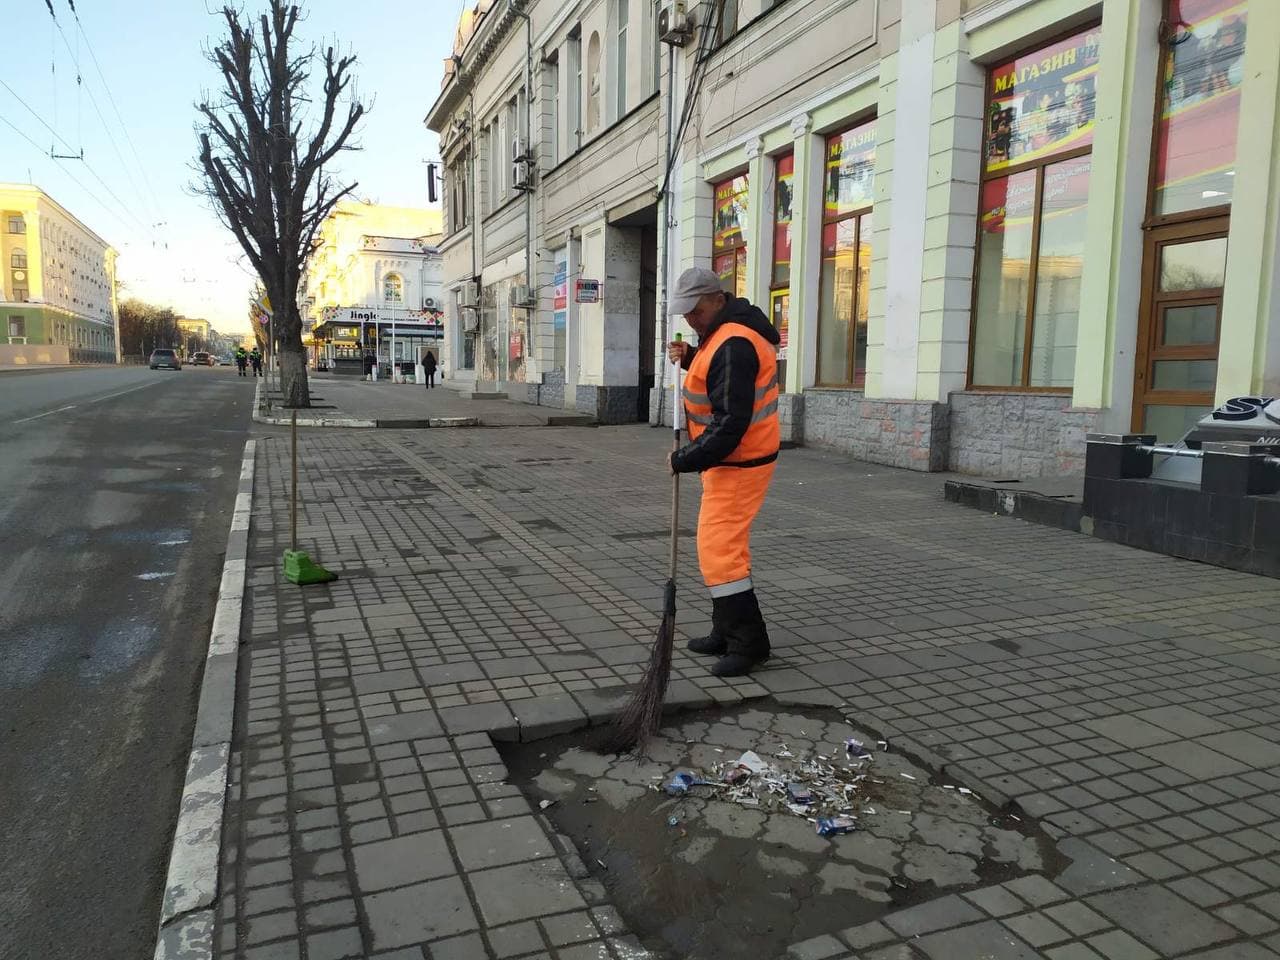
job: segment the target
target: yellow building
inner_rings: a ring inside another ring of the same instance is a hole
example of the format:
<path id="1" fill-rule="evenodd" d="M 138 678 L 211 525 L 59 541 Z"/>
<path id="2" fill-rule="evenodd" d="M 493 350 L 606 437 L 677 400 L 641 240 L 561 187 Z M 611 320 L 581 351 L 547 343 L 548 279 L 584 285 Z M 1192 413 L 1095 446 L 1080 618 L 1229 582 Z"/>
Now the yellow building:
<path id="1" fill-rule="evenodd" d="M 30 346 L 49 346 L 48 359 L 75 362 L 119 362 L 119 349 L 116 268 L 117 251 L 36 185 L 0 183 L 0 350 L 0 363 L 9 352 L 11 361 L 24 362 L 18 357 Z"/>

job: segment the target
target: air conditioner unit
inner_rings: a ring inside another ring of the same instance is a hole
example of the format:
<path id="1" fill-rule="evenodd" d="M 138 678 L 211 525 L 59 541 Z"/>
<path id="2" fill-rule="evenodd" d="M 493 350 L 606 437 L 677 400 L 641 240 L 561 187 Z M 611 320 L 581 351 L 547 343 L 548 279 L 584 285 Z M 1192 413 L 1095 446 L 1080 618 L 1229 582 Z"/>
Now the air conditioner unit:
<path id="1" fill-rule="evenodd" d="M 478 323 L 479 319 L 478 312 L 473 311 L 469 311 L 463 314 L 463 332 L 468 333 L 475 332 L 478 328 Z"/>
<path id="2" fill-rule="evenodd" d="M 681 47 L 688 41 L 692 32 L 687 13 L 685 0 L 668 0 L 659 11 L 657 21 L 657 31 L 660 41 L 665 44 Z"/>
<path id="3" fill-rule="evenodd" d="M 523 137 L 515 136 L 511 142 L 511 162 L 516 163 L 527 160 L 532 159 L 528 145 Z"/>
<path id="4" fill-rule="evenodd" d="M 472 283 L 468 283 L 458 289 L 458 303 L 461 308 L 474 310 L 477 306 L 477 294 L 475 285 Z"/>
<path id="5" fill-rule="evenodd" d="M 527 285 L 512 285 L 510 293 L 510 304 L 513 308 L 524 309 L 531 309 L 536 308 L 537 302 L 530 289 Z"/>
<path id="6" fill-rule="evenodd" d="M 523 161 L 513 162 L 511 168 L 511 185 L 514 190 L 519 191 L 526 191 L 530 189 L 530 175 L 528 162 Z"/>
<path id="7" fill-rule="evenodd" d="M 437 303 L 435 299 L 431 297 L 428 297 L 423 299 L 423 308 L 429 310 L 433 310 L 437 308 Z"/>

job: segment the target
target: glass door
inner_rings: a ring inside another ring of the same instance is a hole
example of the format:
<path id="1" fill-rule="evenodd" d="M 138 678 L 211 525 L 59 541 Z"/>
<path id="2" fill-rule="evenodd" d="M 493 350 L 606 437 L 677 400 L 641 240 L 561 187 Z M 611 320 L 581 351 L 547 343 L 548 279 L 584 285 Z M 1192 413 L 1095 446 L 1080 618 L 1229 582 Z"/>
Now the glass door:
<path id="1" fill-rule="evenodd" d="M 1150 230 L 1147 239 L 1132 424 L 1134 431 L 1155 434 L 1161 442 L 1176 442 L 1212 409 L 1216 384 L 1221 312 L 1227 253 L 1227 217 L 1212 220 L 1171 225 Z"/>

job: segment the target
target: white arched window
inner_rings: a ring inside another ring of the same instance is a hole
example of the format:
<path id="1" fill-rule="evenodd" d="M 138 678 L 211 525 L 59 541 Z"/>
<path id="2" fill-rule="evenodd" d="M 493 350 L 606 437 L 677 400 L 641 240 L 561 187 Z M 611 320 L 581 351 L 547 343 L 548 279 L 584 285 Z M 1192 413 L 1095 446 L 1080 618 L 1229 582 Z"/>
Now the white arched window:
<path id="1" fill-rule="evenodd" d="M 384 279 L 383 284 L 383 298 L 385 302 L 392 303 L 401 303 L 403 300 L 403 280 L 399 274 L 392 273 L 387 275 Z"/>

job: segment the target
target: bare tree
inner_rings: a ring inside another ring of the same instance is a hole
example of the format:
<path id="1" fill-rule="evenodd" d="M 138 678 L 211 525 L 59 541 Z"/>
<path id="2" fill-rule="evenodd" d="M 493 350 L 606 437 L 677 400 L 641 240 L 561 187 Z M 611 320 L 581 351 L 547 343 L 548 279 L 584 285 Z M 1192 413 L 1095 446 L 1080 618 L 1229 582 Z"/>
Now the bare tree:
<path id="1" fill-rule="evenodd" d="M 257 28 L 229 4 L 221 9 L 228 35 L 209 52 L 221 74 L 223 87 L 217 99 L 208 96 L 198 107 L 201 116 L 199 162 L 205 179 L 202 190 L 242 247 L 266 289 L 273 313 L 272 332 L 278 342 L 284 406 L 307 407 L 310 402 L 296 291 L 318 227 L 341 198 L 355 190 L 356 183 L 339 189 L 324 173 L 324 168 L 344 146 L 365 110 L 353 96 L 345 103 L 346 117 L 340 120 L 340 101 L 350 82 L 355 56 L 337 56 L 332 46 L 324 50 L 323 108 L 313 130 L 304 136 L 303 125 L 310 102 L 305 88 L 317 53 L 313 47 L 301 55 L 289 50 L 300 14 L 299 6 L 281 0 L 270 0 L 269 11 L 261 15 Z"/>

